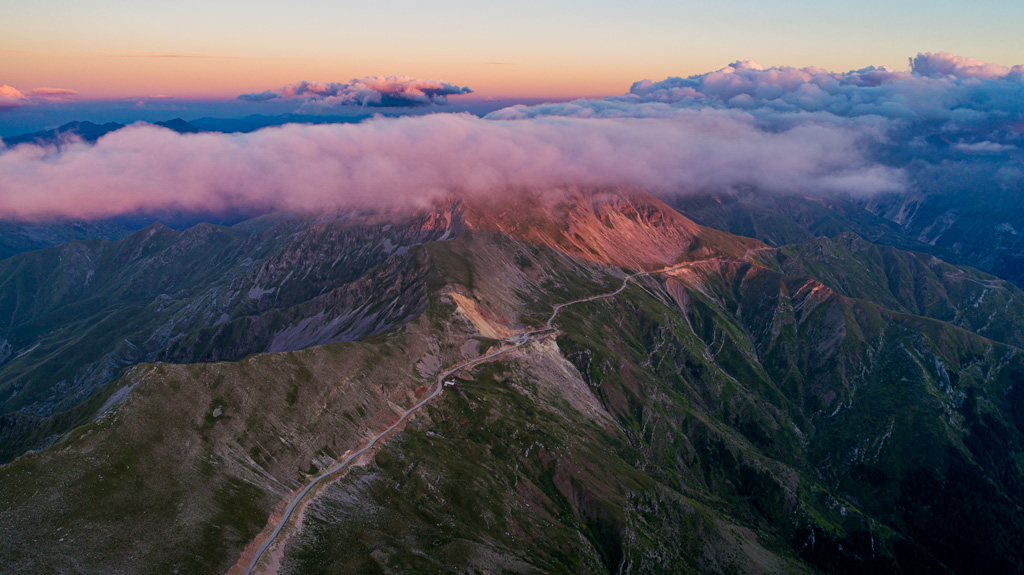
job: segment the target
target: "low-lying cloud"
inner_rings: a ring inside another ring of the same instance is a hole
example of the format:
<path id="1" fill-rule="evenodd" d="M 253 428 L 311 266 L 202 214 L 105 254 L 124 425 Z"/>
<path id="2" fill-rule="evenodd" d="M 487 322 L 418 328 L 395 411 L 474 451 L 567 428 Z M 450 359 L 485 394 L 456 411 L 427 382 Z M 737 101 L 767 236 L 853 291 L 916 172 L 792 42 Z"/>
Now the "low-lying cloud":
<path id="1" fill-rule="evenodd" d="M 318 126 L 289 125 L 245 134 L 180 134 L 150 126 L 134 126 L 104 136 L 95 145 L 72 143 L 56 149 L 23 144 L 0 153 L 0 218 L 38 219 L 51 217 L 98 218 L 132 213 L 300 210 L 311 211 L 346 207 L 418 205 L 446 192 L 506 193 L 515 188 L 575 185 L 643 187 L 661 195 L 743 189 L 769 193 L 862 195 L 948 185 L 941 175 L 954 166 L 987 186 L 1018 186 L 1024 169 L 1024 71 L 941 53 L 916 55 L 905 72 L 873 67 L 838 74 L 817 68 L 767 67 L 743 61 L 697 77 L 636 82 L 627 94 L 608 98 L 506 108 L 480 118 L 464 114 L 440 114 Z M 436 104 L 467 89 L 443 82 L 401 77 L 372 77 L 341 84 L 302 83 L 241 97 L 252 101 L 294 99 L 306 106 Z M 12 100 L 30 97 L 8 89 Z"/>
<path id="2" fill-rule="evenodd" d="M 510 122 L 485 120 L 466 114 L 439 114 L 392 119 L 378 118 L 358 124 L 290 125 L 244 134 L 180 134 L 153 126 L 137 125 L 106 135 L 95 144 L 73 143 L 59 151 L 32 145 L 20 145 L 0 154 L 0 217 L 26 219 L 57 217 L 99 218 L 129 213 L 174 211 L 203 212 L 270 210 L 314 211 L 341 207 L 418 205 L 446 192 L 501 193 L 515 187 L 592 186 L 639 186 L 662 193 L 752 187 L 771 192 L 836 192 L 869 193 L 901 187 L 901 173 L 868 161 L 863 145 L 877 135 L 828 124 L 809 124 L 778 132 L 760 130 L 751 119 L 707 110 L 667 120 L 550 118 Z"/>
<path id="3" fill-rule="evenodd" d="M 473 93 L 468 87 L 461 87 L 444 81 L 420 79 L 407 76 L 372 76 L 352 80 L 346 83 L 302 82 L 285 86 L 281 90 L 244 94 L 237 97 L 242 100 L 256 102 L 280 99 L 292 100 L 296 99 L 302 102 L 301 111 L 327 110 L 340 106 L 387 107 L 409 107 L 447 104 L 447 97 Z"/>
<path id="4" fill-rule="evenodd" d="M 552 117 L 595 118 L 673 118 L 704 110 L 756 119 L 756 125 L 767 131 L 786 131 L 805 124 L 829 124 L 855 132 L 875 130 L 880 136 L 876 141 L 885 142 L 870 154 L 879 164 L 904 170 L 909 187 L 921 191 L 936 190 L 942 162 L 983 162 L 998 159 L 1019 172 L 1024 166 L 1024 66 L 1007 67 L 943 52 L 916 54 L 905 71 L 874 67 L 839 73 L 812 67 L 764 67 L 752 61 L 740 61 L 716 71 L 684 78 L 673 77 L 657 82 L 646 80 L 634 83 L 629 93 L 619 96 L 531 106 L 515 106 L 493 112 L 486 117 L 493 120 L 519 120 Z M 1014 181 L 993 176 L 976 184 L 1012 189 Z M 943 184 L 947 192 L 955 191 Z"/>

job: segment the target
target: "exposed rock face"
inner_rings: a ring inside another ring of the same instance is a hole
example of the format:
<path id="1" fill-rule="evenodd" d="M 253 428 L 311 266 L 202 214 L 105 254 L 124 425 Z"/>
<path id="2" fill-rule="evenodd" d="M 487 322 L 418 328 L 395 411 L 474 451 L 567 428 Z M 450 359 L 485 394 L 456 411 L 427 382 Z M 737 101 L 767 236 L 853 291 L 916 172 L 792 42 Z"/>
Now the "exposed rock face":
<path id="1" fill-rule="evenodd" d="M 700 259 L 714 255 L 722 257 L 741 257 L 746 250 L 764 246 L 759 242 L 727 235 L 698 225 L 680 214 L 652 195 L 638 191 L 571 189 L 492 196 L 467 201 L 467 223 L 470 228 L 495 231 L 529 242 L 547 246 L 589 261 L 635 269 L 655 269 L 687 259 Z"/>

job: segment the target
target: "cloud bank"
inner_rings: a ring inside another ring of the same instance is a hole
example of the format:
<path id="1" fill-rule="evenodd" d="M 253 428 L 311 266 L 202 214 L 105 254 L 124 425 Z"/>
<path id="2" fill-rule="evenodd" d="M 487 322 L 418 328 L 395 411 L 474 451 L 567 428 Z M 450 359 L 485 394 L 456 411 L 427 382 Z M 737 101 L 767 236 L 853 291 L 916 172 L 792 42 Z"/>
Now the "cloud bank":
<path id="1" fill-rule="evenodd" d="M 258 102 L 279 99 L 297 99 L 302 101 L 302 111 L 328 110 L 337 106 L 390 107 L 408 107 L 446 104 L 448 96 L 467 94 L 473 92 L 467 87 L 462 87 L 439 80 L 427 80 L 404 76 L 370 76 L 344 83 L 301 82 L 285 86 L 280 90 L 238 95 L 239 100 Z"/>
<path id="2" fill-rule="evenodd" d="M 380 118 L 358 124 L 290 125 L 244 134 L 180 134 L 154 126 L 137 125 L 105 135 L 94 146 L 77 142 L 58 151 L 33 145 L 20 145 L 0 154 L 0 218 L 30 219 L 55 217 L 98 218 L 141 212 L 210 212 L 267 210 L 312 211 L 346 207 L 418 205 L 447 192 L 500 193 L 514 187 L 638 185 L 657 192 L 753 187 L 772 192 L 834 192 L 869 193 L 900 188 L 901 173 L 869 162 L 861 147 L 873 135 L 831 125 L 804 125 L 781 133 L 757 129 L 753 121 L 708 110 L 669 120 L 548 118 L 513 122 L 490 121 L 463 114 L 439 114 L 392 119 Z"/>
<path id="3" fill-rule="evenodd" d="M 765 67 L 742 61 L 697 77 L 636 82 L 627 94 L 602 99 L 506 108 L 482 118 L 460 114 L 440 114 L 318 126 L 289 125 L 245 134 L 179 134 L 152 126 L 134 126 L 106 135 L 94 145 L 74 142 L 58 150 L 25 144 L 0 152 L 0 218 L 99 218 L 140 212 L 313 211 L 345 207 L 418 205 L 446 192 L 506 193 L 515 188 L 575 185 L 641 187 L 663 194 L 744 189 L 773 193 L 862 195 L 940 186 L 1020 186 L 1024 169 L 1024 68 L 998 66 L 945 53 L 916 55 L 905 72 L 873 67 L 838 74 L 817 68 Z M 400 77 L 373 77 L 342 84 L 297 83 L 279 90 L 241 96 L 250 100 L 296 99 L 308 106 L 426 104 L 469 90 L 442 82 Z M 969 184 L 945 183 L 949 172 L 971 174 Z M 0 89 L 11 100 L 28 97 L 20 92 Z"/>
<path id="4" fill-rule="evenodd" d="M 795 117 L 811 114 L 848 118 L 874 116 L 887 119 L 968 121 L 996 114 L 1009 118 L 1024 118 L 1024 65 L 1008 68 L 942 52 L 919 54 L 910 60 L 910 69 L 902 72 L 873 66 L 840 74 L 817 68 L 772 67 L 765 68 L 753 61 L 739 61 L 719 70 L 685 78 L 673 77 L 657 82 L 646 80 L 634 83 L 628 94 L 609 98 L 530 107 L 518 106 L 494 112 L 488 117 L 494 119 L 517 119 L 546 116 L 595 117 L 666 117 L 687 109 L 741 110 L 755 115 L 764 121 L 793 121 Z"/>
<path id="5" fill-rule="evenodd" d="M 674 118 L 711 110 L 738 118 L 753 118 L 758 127 L 769 132 L 788 131 L 804 125 L 830 125 L 854 132 L 876 133 L 875 145 L 866 155 L 879 165 L 903 171 L 907 189 L 923 193 L 958 194 L 981 188 L 1020 192 L 1024 179 L 1018 175 L 1024 172 L 1024 66 L 1007 67 L 942 52 L 918 54 L 909 60 L 909 68 L 901 71 L 873 66 L 840 74 L 814 67 L 766 67 L 744 60 L 713 72 L 682 78 L 674 76 L 658 82 L 646 80 L 634 83 L 626 95 L 536 106 L 516 106 L 493 112 L 485 117 L 492 120 L 525 120 L 549 117 L 596 118 Z M 972 174 L 972 181 L 939 177 L 951 170 L 956 173 Z"/>

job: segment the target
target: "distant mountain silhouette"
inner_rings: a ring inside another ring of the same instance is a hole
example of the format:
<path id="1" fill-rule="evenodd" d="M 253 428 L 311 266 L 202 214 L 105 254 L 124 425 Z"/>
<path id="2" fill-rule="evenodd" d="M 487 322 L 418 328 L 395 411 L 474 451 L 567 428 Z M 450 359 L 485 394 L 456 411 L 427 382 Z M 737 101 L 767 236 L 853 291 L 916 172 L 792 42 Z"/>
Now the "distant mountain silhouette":
<path id="1" fill-rule="evenodd" d="M 87 121 L 74 121 L 52 129 L 5 138 L 3 140 L 6 145 L 10 146 L 25 143 L 49 144 L 58 143 L 70 137 L 75 136 L 89 142 L 94 142 L 99 138 L 106 134 L 124 127 L 123 124 L 113 122 L 102 124 L 97 124 Z"/>
<path id="2" fill-rule="evenodd" d="M 226 133 L 247 133 L 267 127 L 282 125 L 291 123 L 312 124 L 357 123 L 369 118 L 371 114 L 366 114 L 355 116 L 330 116 L 295 114 L 289 113 L 274 116 L 255 114 L 239 118 L 223 118 L 205 117 L 192 120 L 191 124 L 203 130 Z"/>
<path id="3" fill-rule="evenodd" d="M 74 121 L 52 129 L 10 137 L 3 139 L 3 143 L 10 146 L 26 143 L 33 143 L 43 145 L 60 144 L 70 138 L 76 137 L 87 142 L 94 143 L 102 136 L 125 127 L 124 124 L 113 122 L 98 124 L 88 121 Z M 179 133 L 199 133 L 201 129 L 180 118 L 176 118 L 168 121 L 155 122 L 152 124 L 167 128 Z"/>
<path id="4" fill-rule="evenodd" d="M 372 116 L 368 114 L 356 116 L 328 116 L 293 114 L 289 113 L 275 116 L 261 115 L 251 115 L 241 118 L 224 118 L 204 117 L 189 121 L 180 118 L 150 123 L 183 134 L 205 132 L 238 133 L 246 133 L 269 127 L 293 123 L 312 124 L 357 123 Z M 73 121 L 55 128 L 3 138 L 2 143 L 7 146 L 12 146 L 25 143 L 33 143 L 41 145 L 58 145 L 74 137 L 93 144 L 102 136 L 127 126 L 117 122 L 99 124 L 89 121 Z"/>
<path id="5" fill-rule="evenodd" d="M 197 133 L 204 131 L 192 124 L 180 118 L 176 118 L 167 121 L 155 122 L 152 124 L 161 126 L 182 134 L 191 133 Z"/>

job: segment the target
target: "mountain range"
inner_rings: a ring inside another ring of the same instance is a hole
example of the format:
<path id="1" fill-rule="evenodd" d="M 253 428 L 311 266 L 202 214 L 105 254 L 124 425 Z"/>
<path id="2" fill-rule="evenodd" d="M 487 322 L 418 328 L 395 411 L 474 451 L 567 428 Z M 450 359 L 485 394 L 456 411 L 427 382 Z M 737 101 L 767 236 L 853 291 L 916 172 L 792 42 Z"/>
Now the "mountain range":
<path id="1" fill-rule="evenodd" d="M 201 117 L 188 121 L 181 118 L 146 123 L 166 128 L 181 134 L 190 134 L 204 132 L 235 133 L 246 133 L 268 127 L 293 123 L 316 124 L 356 123 L 370 117 L 368 114 L 352 116 L 312 115 L 290 113 L 272 116 L 256 114 L 238 118 Z M 51 129 L 5 137 L 0 142 L 9 147 L 27 143 L 46 146 L 60 144 L 72 138 L 91 143 L 95 143 L 99 138 L 107 134 L 125 128 L 126 124 L 111 122 L 100 124 L 85 120 L 69 122 Z"/>
<path id="2" fill-rule="evenodd" d="M 734 234 L 755 237 L 774 247 L 852 232 L 874 243 L 928 253 L 958 265 L 968 265 L 1024 286 L 1024 208 L 1017 199 L 1021 169 L 1020 154 L 1014 151 L 980 154 L 953 142 L 942 126 L 916 125 L 892 134 L 892 141 L 872 148 L 872 158 L 906 178 L 898 191 L 867 194 L 835 193 L 767 193 L 760 189 L 672 190 L 660 193 L 671 206 L 700 224 Z M 127 213 L 111 220 L 43 222 L 6 220 L 0 223 L 0 257 L 76 239 L 98 238 L 117 239 L 156 220 L 179 229 L 201 222 L 232 224 L 260 213 L 165 214 Z M 153 123 L 181 134 L 206 132 L 245 133 L 283 124 L 334 124 L 363 122 L 369 115 L 348 116 L 284 114 L 280 115 L 252 115 L 241 118 L 197 118 L 186 121 L 180 118 Z M 3 138 L 4 147 L 31 144 L 60 147 L 73 140 L 93 144 L 102 136 L 127 127 L 119 123 L 98 124 L 78 120 L 49 130 Z"/>
<path id="3" fill-rule="evenodd" d="M 0 259 L 0 554 L 11 573 L 977 573 L 1017 573 L 1024 569 L 1024 297 L 1013 276 L 978 271 L 1012 269 L 1012 256 L 989 259 L 892 219 L 894 204 L 725 195 L 662 200 L 640 189 L 569 188 L 452 195 L 418 209 L 341 211 L 313 216 L 268 214 L 227 227 L 204 223 L 178 231 L 157 223 L 112 239 L 76 240 Z"/>

